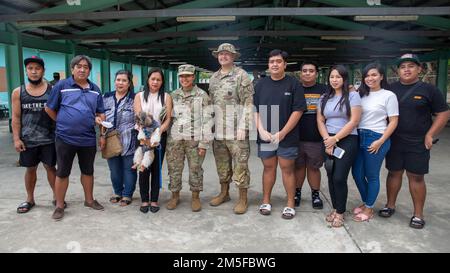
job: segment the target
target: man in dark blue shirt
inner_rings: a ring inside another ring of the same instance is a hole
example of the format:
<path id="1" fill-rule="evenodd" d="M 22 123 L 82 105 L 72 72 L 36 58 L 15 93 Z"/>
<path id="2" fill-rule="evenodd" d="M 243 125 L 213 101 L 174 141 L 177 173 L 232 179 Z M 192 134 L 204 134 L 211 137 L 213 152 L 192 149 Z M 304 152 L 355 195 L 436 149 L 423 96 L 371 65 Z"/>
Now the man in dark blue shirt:
<path id="1" fill-rule="evenodd" d="M 105 120 L 103 101 L 100 93 L 100 89 L 93 83 L 88 80 L 89 74 L 92 68 L 92 64 L 90 58 L 84 55 L 80 55 L 73 58 L 71 62 L 72 77 L 58 82 L 53 88 L 46 107 L 46 111 L 52 119 L 56 121 L 56 141 L 57 165 L 55 191 L 56 191 L 56 208 L 52 218 L 56 220 L 61 220 L 64 215 L 64 199 L 69 183 L 69 177 L 75 154 L 78 156 L 81 173 L 81 182 L 84 188 L 85 200 L 85 206 L 98 210 L 103 210 L 103 206 L 98 203 L 93 197 L 93 182 L 94 163 L 96 151 L 96 139 L 95 124 Z M 105 143 L 101 138 L 101 148 L 103 148 Z"/>
<path id="2" fill-rule="evenodd" d="M 294 201 L 296 184 L 295 177 L 295 160 L 298 156 L 299 136 L 298 122 L 306 108 L 306 104 L 303 91 L 298 80 L 285 74 L 287 53 L 277 49 L 270 52 L 269 57 L 269 63 L 270 77 L 266 77 L 262 79 L 256 84 L 254 98 L 254 104 L 256 109 L 255 120 L 258 132 L 258 155 L 262 160 L 264 166 L 263 181 L 263 203 L 260 207 L 260 213 L 264 215 L 270 214 L 271 210 L 270 198 L 272 189 L 275 183 L 276 175 L 276 169 L 279 162 L 282 173 L 284 186 L 287 193 L 287 206 L 283 209 L 282 217 L 286 219 L 291 219 L 295 216 Z"/>

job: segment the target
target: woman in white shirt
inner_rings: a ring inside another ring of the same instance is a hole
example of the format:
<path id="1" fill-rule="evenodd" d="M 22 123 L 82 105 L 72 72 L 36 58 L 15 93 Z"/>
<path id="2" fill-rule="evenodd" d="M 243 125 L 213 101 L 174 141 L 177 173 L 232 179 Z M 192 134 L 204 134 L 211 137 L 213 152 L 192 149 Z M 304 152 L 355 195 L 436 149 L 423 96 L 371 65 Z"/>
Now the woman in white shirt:
<path id="1" fill-rule="evenodd" d="M 359 144 L 359 150 L 357 158 L 352 167 L 352 174 L 362 199 L 362 204 L 353 210 L 353 220 L 360 222 L 367 221 L 373 217 L 374 213 L 373 208 L 379 192 L 380 186 L 380 182 L 379 175 L 382 163 L 386 154 L 390 148 L 390 142 L 389 138 L 397 126 L 399 113 L 397 97 L 393 92 L 385 89 L 387 85 L 386 77 L 382 66 L 378 63 L 371 63 L 366 66 L 363 71 L 363 80 L 361 85 L 358 90 L 361 98 L 362 114 L 360 122 L 358 126 Z"/>
<path id="2" fill-rule="evenodd" d="M 172 100 L 170 95 L 164 91 L 164 76 L 162 70 L 158 68 L 154 68 L 149 71 L 146 84 L 143 92 L 136 94 L 134 102 L 134 111 L 137 114 L 143 111 L 150 114 L 161 124 L 160 129 L 161 136 L 159 149 L 155 149 L 155 157 L 150 167 L 142 172 L 139 172 L 139 182 L 141 199 L 142 203 L 140 209 L 141 212 L 146 213 L 150 210 L 152 213 L 156 213 L 159 209 L 158 201 L 161 181 L 162 177 L 161 170 L 161 165 L 164 159 L 167 137 L 167 130 L 169 129 L 171 122 L 171 115 L 165 115 L 165 119 L 161 120 L 162 115 L 161 112 L 170 113 L 172 112 Z"/>

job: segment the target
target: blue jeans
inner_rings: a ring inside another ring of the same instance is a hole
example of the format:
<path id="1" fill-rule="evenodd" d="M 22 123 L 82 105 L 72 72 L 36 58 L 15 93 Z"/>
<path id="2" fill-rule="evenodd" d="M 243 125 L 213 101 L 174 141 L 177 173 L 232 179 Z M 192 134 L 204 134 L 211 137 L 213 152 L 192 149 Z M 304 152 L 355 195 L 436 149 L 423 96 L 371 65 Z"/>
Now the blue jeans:
<path id="1" fill-rule="evenodd" d="M 119 156 L 111 158 L 107 160 L 110 171 L 110 175 L 114 192 L 114 194 L 124 197 L 132 198 L 133 194 L 135 190 L 136 186 L 137 175 L 136 170 L 132 169 L 133 161 L 133 155 L 126 156 Z"/>
<path id="2" fill-rule="evenodd" d="M 386 154 L 390 148 L 390 140 L 385 141 L 376 154 L 372 154 L 366 150 L 375 141 L 381 138 L 382 134 L 366 129 L 358 129 L 359 139 L 359 149 L 357 157 L 352 167 L 352 174 L 355 181 L 363 202 L 367 208 L 373 208 L 379 192 L 380 186 L 380 179 L 379 177 L 381 166 Z"/>

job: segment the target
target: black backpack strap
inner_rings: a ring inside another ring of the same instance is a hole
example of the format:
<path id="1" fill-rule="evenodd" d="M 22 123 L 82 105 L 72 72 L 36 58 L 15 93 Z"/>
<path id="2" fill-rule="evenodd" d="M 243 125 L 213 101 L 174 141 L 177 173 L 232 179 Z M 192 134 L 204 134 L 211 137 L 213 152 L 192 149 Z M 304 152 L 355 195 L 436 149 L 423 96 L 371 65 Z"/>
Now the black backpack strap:
<path id="1" fill-rule="evenodd" d="M 406 99 L 408 97 L 412 94 L 412 92 L 421 86 L 422 86 L 423 82 L 419 81 L 418 83 L 406 91 L 403 95 L 398 101 L 399 104 L 403 103 Z"/>

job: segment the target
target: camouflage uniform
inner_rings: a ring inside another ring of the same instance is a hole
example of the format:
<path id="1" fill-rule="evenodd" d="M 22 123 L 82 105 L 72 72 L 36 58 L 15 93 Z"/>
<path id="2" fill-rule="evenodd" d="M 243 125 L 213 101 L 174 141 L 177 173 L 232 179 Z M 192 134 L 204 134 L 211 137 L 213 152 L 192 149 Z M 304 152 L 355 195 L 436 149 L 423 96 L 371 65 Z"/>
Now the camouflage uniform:
<path id="1" fill-rule="evenodd" d="M 167 143 L 167 151 L 166 155 L 170 180 L 169 186 L 169 190 L 173 192 L 179 192 L 182 187 L 182 174 L 184 166 L 185 157 L 187 157 L 189 168 L 189 178 L 190 190 L 197 192 L 203 190 L 203 172 L 202 165 L 204 158 L 198 155 L 198 148 L 209 149 L 209 143 L 212 138 L 211 134 L 212 112 L 210 109 L 210 99 L 205 91 L 196 86 L 189 92 L 184 92 L 181 87 L 170 94 L 173 100 L 173 123 L 169 131 Z"/>
<path id="2" fill-rule="evenodd" d="M 230 72 L 226 74 L 222 74 L 220 70 L 214 73 L 210 79 L 209 92 L 214 106 L 215 118 L 215 139 L 213 144 L 213 148 L 219 179 L 221 184 L 228 184 L 232 181 L 240 188 L 248 188 L 250 180 L 250 172 L 248 166 L 248 162 L 250 150 L 248 136 L 248 132 L 252 116 L 253 96 L 253 86 L 250 78 L 244 70 L 238 67 L 234 66 Z M 237 129 L 247 130 L 246 140 L 237 141 Z M 232 166 L 234 160 L 234 170 Z"/>

